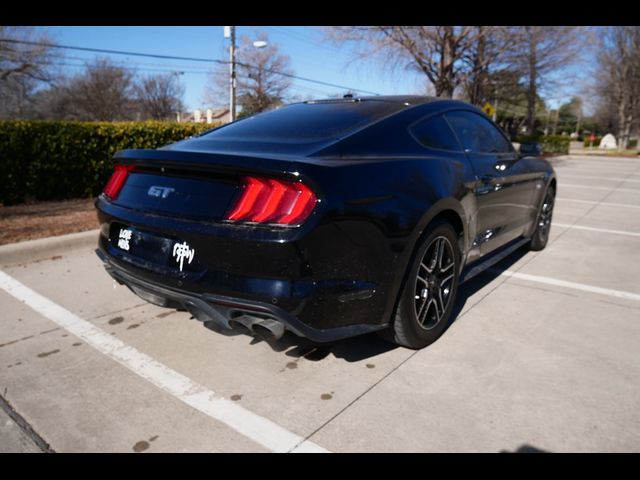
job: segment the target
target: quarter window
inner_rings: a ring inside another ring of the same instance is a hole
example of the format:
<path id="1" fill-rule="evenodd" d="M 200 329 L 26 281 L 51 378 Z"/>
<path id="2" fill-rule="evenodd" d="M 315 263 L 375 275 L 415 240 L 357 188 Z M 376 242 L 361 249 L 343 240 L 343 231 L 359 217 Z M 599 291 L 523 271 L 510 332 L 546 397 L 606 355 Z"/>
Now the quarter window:
<path id="1" fill-rule="evenodd" d="M 455 111 L 446 113 L 446 117 L 457 135 L 466 151 L 476 153 L 508 153 L 512 151 L 511 145 L 504 136 L 490 121 L 478 114 L 467 111 Z"/>
<path id="2" fill-rule="evenodd" d="M 452 151 L 461 151 L 460 145 L 445 119 L 441 115 L 437 115 L 421 122 L 414 126 L 411 131 L 418 141 L 427 147 Z"/>

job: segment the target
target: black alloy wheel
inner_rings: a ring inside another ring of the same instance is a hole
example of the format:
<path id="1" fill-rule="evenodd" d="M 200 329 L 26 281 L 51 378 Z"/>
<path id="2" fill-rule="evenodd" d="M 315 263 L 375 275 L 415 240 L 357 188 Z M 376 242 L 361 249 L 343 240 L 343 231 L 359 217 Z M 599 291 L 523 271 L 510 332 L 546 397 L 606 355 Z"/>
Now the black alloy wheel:
<path id="1" fill-rule="evenodd" d="M 454 276 L 454 269 L 455 263 L 452 244 L 445 236 L 439 236 L 432 240 L 427 248 L 422 260 L 419 266 L 415 284 L 415 293 L 414 312 L 420 327 L 428 330 L 435 327 L 441 321 L 451 299 L 451 294 Z"/>
<path id="2" fill-rule="evenodd" d="M 538 251 L 544 249 L 548 243 L 553 213 L 553 209 L 555 200 L 555 189 L 551 185 L 547 190 L 541 206 L 536 224 L 536 228 L 530 242 L 529 247 L 531 251 Z"/>
<path id="3" fill-rule="evenodd" d="M 458 287 L 460 259 L 457 234 L 448 222 L 439 222 L 429 227 L 423 242 L 416 253 L 399 299 L 393 324 L 383 336 L 400 345 L 415 349 L 422 348 L 434 342 L 449 325 Z"/>

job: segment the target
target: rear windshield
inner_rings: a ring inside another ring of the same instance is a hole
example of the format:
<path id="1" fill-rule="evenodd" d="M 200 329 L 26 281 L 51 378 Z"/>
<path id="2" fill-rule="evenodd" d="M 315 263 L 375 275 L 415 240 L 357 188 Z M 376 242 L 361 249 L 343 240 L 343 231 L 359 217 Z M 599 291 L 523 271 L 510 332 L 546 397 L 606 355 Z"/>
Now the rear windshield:
<path id="1" fill-rule="evenodd" d="M 373 122 L 400 110 L 403 106 L 401 102 L 366 100 L 355 102 L 337 102 L 292 104 L 272 111 L 256 115 L 223 127 L 203 136 L 203 138 L 267 142 L 300 143 L 337 139 L 357 130 Z"/>

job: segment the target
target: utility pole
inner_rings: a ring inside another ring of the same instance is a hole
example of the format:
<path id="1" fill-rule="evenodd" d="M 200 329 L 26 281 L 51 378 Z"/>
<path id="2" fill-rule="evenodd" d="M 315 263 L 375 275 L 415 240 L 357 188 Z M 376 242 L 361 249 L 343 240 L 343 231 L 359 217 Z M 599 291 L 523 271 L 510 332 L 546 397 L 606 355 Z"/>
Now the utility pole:
<path id="1" fill-rule="evenodd" d="M 236 37 L 235 26 L 230 26 L 230 39 L 231 43 L 230 48 L 230 106 L 229 110 L 230 120 L 232 122 L 236 120 L 236 64 L 235 60 L 236 46 Z"/>
<path id="2" fill-rule="evenodd" d="M 551 109 L 547 109 L 546 112 L 547 113 L 546 117 L 546 121 L 544 130 L 544 134 L 545 136 L 548 135 L 549 125 Z"/>
<path id="3" fill-rule="evenodd" d="M 230 121 L 232 122 L 236 120 L 236 94 L 237 86 L 236 63 L 236 54 L 237 50 L 243 51 L 241 50 L 247 47 L 247 44 L 239 49 L 236 48 L 236 26 L 224 26 L 224 38 L 230 38 L 230 59 L 229 63 L 230 67 L 230 92 L 229 113 Z M 267 41 L 261 40 L 257 40 L 253 42 L 253 47 L 260 49 L 265 47 L 268 45 Z"/>
<path id="4" fill-rule="evenodd" d="M 497 118 L 498 102 L 497 89 L 494 93 L 494 111 L 492 116 L 493 118 L 491 119 L 495 122 L 497 122 Z"/>
<path id="5" fill-rule="evenodd" d="M 552 133 L 554 136 L 556 135 L 557 127 L 559 119 L 559 107 L 556 111 L 555 120 Z"/>

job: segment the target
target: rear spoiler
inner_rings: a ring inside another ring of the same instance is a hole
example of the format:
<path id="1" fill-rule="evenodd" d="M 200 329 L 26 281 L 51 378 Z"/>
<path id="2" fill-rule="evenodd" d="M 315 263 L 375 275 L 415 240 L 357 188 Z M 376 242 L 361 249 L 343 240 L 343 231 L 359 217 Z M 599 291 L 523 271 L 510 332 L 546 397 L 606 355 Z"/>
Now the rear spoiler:
<path id="1" fill-rule="evenodd" d="M 228 174 L 249 174 L 282 175 L 293 171 L 291 159 L 264 158 L 255 156 L 228 154 L 224 153 L 196 152 L 172 150 L 130 149 L 116 152 L 113 158 L 115 163 L 126 165 L 134 165 L 138 167 L 149 167 L 153 168 L 163 167 L 180 170 L 204 171 Z"/>

